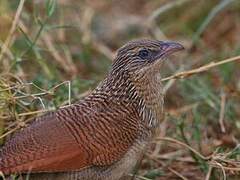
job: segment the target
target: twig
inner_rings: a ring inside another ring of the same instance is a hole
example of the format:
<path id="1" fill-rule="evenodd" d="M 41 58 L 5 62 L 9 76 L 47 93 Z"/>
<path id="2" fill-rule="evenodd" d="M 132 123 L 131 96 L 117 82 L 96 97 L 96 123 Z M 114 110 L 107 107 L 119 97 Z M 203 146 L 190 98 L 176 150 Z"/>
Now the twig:
<path id="1" fill-rule="evenodd" d="M 7 50 L 10 43 L 13 35 L 18 25 L 18 24 L 20 17 L 23 7 L 25 0 L 20 0 L 15 16 L 10 30 L 8 35 L 5 41 L 2 46 L 0 54 L 0 61 Z"/>
<path id="2" fill-rule="evenodd" d="M 159 156 L 154 156 L 157 158 L 163 160 L 168 160 L 180 162 L 193 163 L 194 165 L 195 161 L 191 158 L 193 157 L 188 156 L 190 157 L 173 157 Z"/>
<path id="3" fill-rule="evenodd" d="M 30 115 L 35 114 L 43 113 L 44 111 L 44 113 L 47 112 L 53 111 L 55 109 L 50 109 L 46 110 L 41 110 L 29 112 L 18 114 L 19 117 L 22 116 Z M 14 128 L 10 130 L 9 130 L 5 133 L 0 136 L 0 140 L 1 139 L 5 137 L 10 134 L 14 133 L 16 131 L 21 127 L 18 126 Z M 32 118 L 29 119 L 23 122 L 24 123 L 26 123 L 32 120 Z"/>
<path id="4" fill-rule="evenodd" d="M 224 119 L 225 109 L 226 99 L 226 95 L 222 90 L 221 97 L 220 112 L 219 118 L 219 122 L 221 129 L 221 130 L 224 134 L 226 131 L 226 129 L 224 125 Z"/>
<path id="5" fill-rule="evenodd" d="M 238 56 L 237 56 L 230 58 L 217 62 L 212 61 L 212 62 L 206 65 L 201 66 L 201 67 L 190 70 L 177 73 L 168 77 L 162 79 L 161 81 L 165 81 L 173 79 L 182 79 L 189 76 L 203 72 L 204 72 L 214 67 L 216 67 L 220 65 L 235 61 L 240 60 L 240 55 Z"/>
<path id="6" fill-rule="evenodd" d="M 237 144 L 232 150 L 227 153 L 225 153 L 223 157 L 226 158 L 229 156 L 231 156 L 234 151 L 239 151 L 240 147 L 240 144 Z"/>
<path id="7" fill-rule="evenodd" d="M 206 176 L 205 180 L 209 180 L 210 179 L 213 168 L 212 166 L 209 166 L 208 172 Z"/>
<path id="8" fill-rule="evenodd" d="M 8 47 L 7 48 L 5 45 L 6 49 L 5 52 L 9 59 L 14 59 L 14 56 Z M 0 47 L 3 47 L 4 45 L 2 44 L 4 44 L 0 39 Z"/>
<path id="9" fill-rule="evenodd" d="M 55 47 L 53 41 L 52 43 L 52 39 L 50 35 L 46 33 L 42 38 L 44 42 L 49 50 L 49 51 L 56 61 L 66 72 L 70 74 L 75 73 L 77 72 L 76 68 L 72 61 L 70 60 L 67 61 L 66 58 L 62 57 L 61 55 Z"/>
<path id="10" fill-rule="evenodd" d="M 28 112 L 26 112 L 18 114 L 18 116 L 24 116 L 36 114 L 48 112 L 55 110 L 53 109 L 43 109 L 41 110 L 34 111 Z"/>
<path id="11" fill-rule="evenodd" d="M 220 168 L 222 171 L 224 180 L 226 179 L 226 174 L 225 170 L 238 171 L 240 171 L 240 166 L 234 167 L 229 167 L 225 166 L 220 163 L 221 162 L 225 162 L 225 160 L 221 158 L 217 157 L 219 156 L 219 154 L 213 153 L 212 155 L 208 156 L 204 156 L 194 149 L 188 145 L 182 142 L 172 138 L 168 137 L 160 137 L 155 140 L 166 141 L 168 141 L 173 143 L 178 144 L 189 149 L 189 150 L 195 154 L 200 158 L 203 160 L 207 161 L 209 165 L 216 168 Z M 220 161 L 219 163 L 218 161 L 219 159 Z"/>
<path id="12" fill-rule="evenodd" d="M 42 92 L 34 94 L 27 94 L 19 90 L 14 90 L 17 92 L 21 94 L 23 94 L 24 95 L 13 97 L 16 99 L 20 99 L 29 97 L 33 97 L 34 99 L 38 98 L 40 98 L 36 96 L 40 96 L 52 94 L 53 91 L 61 86 L 61 85 L 66 84 L 67 84 L 68 88 L 68 105 L 71 105 L 71 82 L 69 81 L 65 81 L 61 83 L 60 83 L 48 90 L 43 89 L 39 87 L 35 84 L 31 82 L 29 83 L 25 83 L 21 82 L 21 84 L 18 84 L 14 86 L 8 86 L 4 89 L 0 89 L 0 92 L 6 91 L 19 88 L 23 88 L 29 85 L 31 85 L 41 91 L 42 91 Z"/>
<path id="13" fill-rule="evenodd" d="M 177 79 L 172 79 L 165 84 L 167 85 L 164 85 L 163 92 L 165 95 L 166 93 L 168 90 L 168 88 L 169 90 L 171 86 L 173 86 L 176 80 Z M 182 66 L 175 72 L 180 72 L 184 70 L 184 67 Z"/>
<path id="14" fill-rule="evenodd" d="M 197 107 L 199 107 L 197 106 L 201 103 L 199 102 L 197 102 L 192 104 L 186 105 L 178 109 L 170 110 L 172 109 L 168 110 L 168 113 L 173 116 L 178 116 L 180 114 L 185 113 Z"/>
<path id="15" fill-rule="evenodd" d="M 157 158 L 147 154 L 145 155 L 153 161 L 159 164 L 161 164 L 162 167 L 166 167 L 166 168 L 177 176 L 184 180 L 189 180 L 181 174 L 170 167 L 167 167 L 167 165 L 161 161 L 160 162 Z M 175 160 L 178 161 L 176 159 L 172 159 L 172 157 L 171 160 Z M 187 161 L 181 161 L 184 162 L 189 162 Z M 170 159 L 170 158 L 166 158 L 166 159 Z M 194 161 L 190 161 L 191 163 Z"/>
<path id="16" fill-rule="evenodd" d="M 240 167 L 231 167 L 221 166 L 221 168 L 225 170 L 236 171 L 240 171 Z M 213 162 L 210 163 L 213 167 L 218 168 L 219 168 L 219 165 L 214 164 L 217 162 L 211 163 Z"/>
<path id="17" fill-rule="evenodd" d="M 182 142 L 172 138 L 168 137 L 159 137 L 155 139 L 158 141 L 167 141 L 178 144 L 187 148 L 192 152 L 194 153 L 199 157 L 204 160 L 208 160 L 212 157 L 206 157 L 201 154 L 197 151 L 188 145 Z"/>
<path id="18" fill-rule="evenodd" d="M 226 180 L 226 173 L 224 168 L 223 165 L 217 162 L 214 163 L 218 166 L 219 166 L 223 174 L 223 180 Z"/>
<path id="19" fill-rule="evenodd" d="M 8 131 L 0 136 L 0 140 L 1 139 L 5 137 L 10 134 L 11 134 L 16 131 L 19 127 L 15 127 L 15 128 Z"/>

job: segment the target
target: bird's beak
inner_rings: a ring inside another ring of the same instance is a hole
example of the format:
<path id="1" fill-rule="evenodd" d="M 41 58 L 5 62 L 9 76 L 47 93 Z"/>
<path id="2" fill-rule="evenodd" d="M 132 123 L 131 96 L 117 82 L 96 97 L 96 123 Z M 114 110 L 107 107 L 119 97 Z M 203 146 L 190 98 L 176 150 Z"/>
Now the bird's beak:
<path id="1" fill-rule="evenodd" d="M 161 50 L 160 48 L 159 53 L 157 57 L 158 58 L 160 58 L 165 57 L 173 53 L 184 49 L 184 48 L 181 44 L 174 42 L 161 42 L 160 47 L 161 45 Z"/>

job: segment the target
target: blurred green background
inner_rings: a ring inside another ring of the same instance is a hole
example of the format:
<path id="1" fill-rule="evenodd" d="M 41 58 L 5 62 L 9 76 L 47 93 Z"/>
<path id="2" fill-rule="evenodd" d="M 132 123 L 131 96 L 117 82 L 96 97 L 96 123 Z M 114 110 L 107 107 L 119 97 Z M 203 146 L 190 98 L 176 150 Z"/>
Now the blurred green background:
<path id="1" fill-rule="evenodd" d="M 69 104 L 69 101 L 73 102 L 90 92 L 107 74 L 116 50 L 130 40 L 138 38 L 148 38 L 177 41 L 185 45 L 186 51 L 170 58 L 164 65 L 161 71 L 162 77 L 166 77 L 180 71 L 192 69 L 213 61 L 217 61 L 236 56 L 240 54 L 240 0 L 130 0 L 126 1 L 94 0 L 89 1 L 75 0 L 10 0 L 0 0 L 0 131 L 2 143 L 7 135 L 24 126 L 35 116 L 47 111 Z M 219 159 L 214 161 L 204 160 L 178 145 L 164 142 L 155 142 L 151 145 L 137 172 L 136 179 L 222 179 L 225 173 L 228 179 L 238 179 L 240 167 L 240 151 L 238 147 L 240 136 L 240 63 L 237 61 L 216 67 L 206 72 L 176 81 L 172 80 L 164 82 L 166 92 L 165 103 L 166 117 L 161 129 L 161 136 L 168 136 L 184 142 L 205 156 L 215 153 Z M 12 26 L 17 9 L 20 13 L 15 26 Z M 222 169 L 220 165 L 227 167 Z"/>

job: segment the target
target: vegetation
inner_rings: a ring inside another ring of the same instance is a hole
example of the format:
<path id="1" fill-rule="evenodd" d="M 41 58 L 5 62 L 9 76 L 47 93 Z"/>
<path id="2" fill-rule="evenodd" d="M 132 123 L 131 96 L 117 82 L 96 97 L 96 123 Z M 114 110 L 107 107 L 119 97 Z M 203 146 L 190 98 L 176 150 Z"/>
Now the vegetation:
<path id="1" fill-rule="evenodd" d="M 134 0 L 122 1 L 94 0 L 90 1 L 58 0 L 33 1 L 25 0 L 12 1 L 0 0 L 0 130 L 1 144 L 3 144 L 8 135 L 25 126 L 36 116 L 71 103 L 90 92 L 106 74 L 110 65 L 116 49 L 131 39 L 147 37 L 158 39 L 169 39 L 182 43 L 186 48 L 185 52 L 172 57 L 166 61 L 161 71 L 162 77 L 170 77 L 163 81 L 166 91 L 165 104 L 166 116 L 161 128 L 161 134 L 148 150 L 140 166 L 136 169 L 135 178 L 144 180 L 161 179 L 240 179 L 240 148 L 239 144 L 240 136 L 240 62 L 240 0 L 214 0 L 210 1 L 180 0 L 173 1 L 163 0 Z M 184 72 L 175 76 L 170 76 L 180 72 Z M 223 64 L 217 63 L 223 60 Z M 195 69 L 194 73 L 190 69 Z"/>

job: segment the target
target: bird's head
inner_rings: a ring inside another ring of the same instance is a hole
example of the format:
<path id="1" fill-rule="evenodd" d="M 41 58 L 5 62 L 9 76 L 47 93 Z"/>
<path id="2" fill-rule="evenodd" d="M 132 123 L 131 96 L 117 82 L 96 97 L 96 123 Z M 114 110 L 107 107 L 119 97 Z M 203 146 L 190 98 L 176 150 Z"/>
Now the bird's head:
<path id="1" fill-rule="evenodd" d="M 117 51 L 117 54 L 115 59 L 113 63 L 112 70 L 116 73 L 123 72 L 127 72 L 136 75 L 139 73 L 146 73 L 150 74 L 159 72 L 159 68 L 165 58 L 169 56 L 171 54 L 177 51 L 184 49 L 182 45 L 178 43 L 174 42 L 163 41 L 155 40 L 150 40 L 144 39 L 142 40 L 137 40 L 131 41 L 122 47 Z"/>

